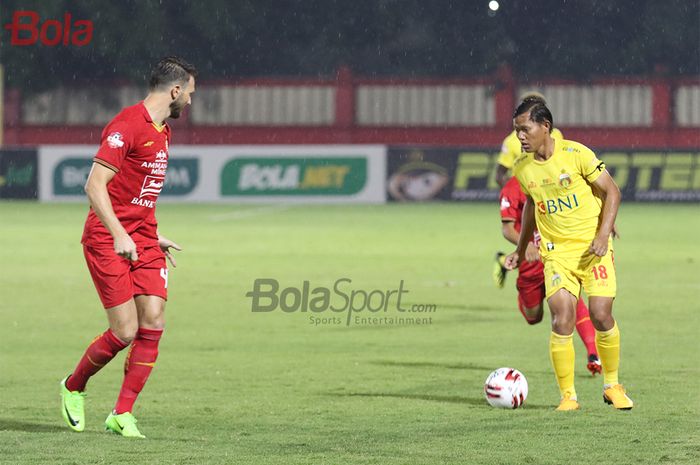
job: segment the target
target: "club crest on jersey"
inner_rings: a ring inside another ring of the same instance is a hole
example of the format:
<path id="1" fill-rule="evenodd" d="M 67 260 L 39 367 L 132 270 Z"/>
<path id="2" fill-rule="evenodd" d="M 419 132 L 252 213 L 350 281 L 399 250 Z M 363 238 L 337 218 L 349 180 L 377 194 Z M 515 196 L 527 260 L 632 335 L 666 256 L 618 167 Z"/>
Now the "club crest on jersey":
<path id="1" fill-rule="evenodd" d="M 559 183 L 562 187 L 567 188 L 568 188 L 571 183 L 571 177 L 569 174 L 562 171 L 562 174 L 559 175 Z"/>
<path id="2" fill-rule="evenodd" d="M 124 146 L 124 143 L 122 134 L 118 132 L 112 132 L 107 138 L 107 143 L 110 148 L 120 148 Z"/>

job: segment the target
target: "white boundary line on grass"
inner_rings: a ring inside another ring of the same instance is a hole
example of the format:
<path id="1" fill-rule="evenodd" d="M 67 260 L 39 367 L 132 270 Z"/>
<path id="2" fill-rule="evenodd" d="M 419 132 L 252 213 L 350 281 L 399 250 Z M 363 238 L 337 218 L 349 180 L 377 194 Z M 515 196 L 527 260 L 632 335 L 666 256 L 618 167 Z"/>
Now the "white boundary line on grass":
<path id="1" fill-rule="evenodd" d="M 218 214 L 209 216 L 209 220 L 214 222 L 233 221 L 280 212 L 292 209 L 295 205 L 271 205 L 260 207 Z"/>

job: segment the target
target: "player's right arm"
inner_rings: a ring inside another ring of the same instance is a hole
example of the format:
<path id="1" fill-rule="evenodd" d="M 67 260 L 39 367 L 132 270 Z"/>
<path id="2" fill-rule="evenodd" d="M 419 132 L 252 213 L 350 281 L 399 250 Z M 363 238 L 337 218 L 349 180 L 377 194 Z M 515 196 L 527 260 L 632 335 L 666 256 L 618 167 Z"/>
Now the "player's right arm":
<path id="1" fill-rule="evenodd" d="M 99 163 L 94 162 L 85 186 L 85 190 L 91 206 L 97 216 L 113 237 L 115 254 L 116 254 L 134 261 L 138 260 L 136 245 L 121 224 L 114 212 L 108 191 L 107 186 L 116 174 L 116 172 Z"/>
<path id="2" fill-rule="evenodd" d="M 521 229 L 516 251 L 507 256 L 505 262 L 505 267 L 510 270 L 517 268 L 519 263 L 524 261 L 529 242 L 529 238 L 533 236 L 535 228 L 534 203 L 531 197 L 527 195 L 522 214 Z"/>

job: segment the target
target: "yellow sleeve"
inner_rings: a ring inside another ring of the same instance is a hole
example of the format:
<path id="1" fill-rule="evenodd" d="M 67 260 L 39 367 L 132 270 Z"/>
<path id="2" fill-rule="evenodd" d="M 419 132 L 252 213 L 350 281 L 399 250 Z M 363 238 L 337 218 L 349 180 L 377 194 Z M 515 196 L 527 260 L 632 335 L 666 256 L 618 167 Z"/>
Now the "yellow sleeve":
<path id="1" fill-rule="evenodd" d="M 513 169 L 513 177 L 515 177 L 521 189 L 526 195 L 530 196 L 529 190 L 523 182 L 522 167 L 517 165 L 525 162 L 525 160 L 519 160 L 520 157 L 518 157 L 518 162 L 514 164 L 516 165 Z M 524 157 L 526 155 L 520 155 Z"/>
<path id="2" fill-rule="evenodd" d="M 497 163 L 509 169 L 512 169 L 515 160 L 521 153 L 521 145 L 514 131 L 505 138 L 502 144 L 501 151 L 497 159 Z"/>
<path id="3" fill-rule="evenodd" d="M 589 182 L 594 182 L 605 170 L 605 163 L 597 158 L 594 152 L 585 146 L 579 144 L 575 153 L 577 166 L 582 177 Z"/>

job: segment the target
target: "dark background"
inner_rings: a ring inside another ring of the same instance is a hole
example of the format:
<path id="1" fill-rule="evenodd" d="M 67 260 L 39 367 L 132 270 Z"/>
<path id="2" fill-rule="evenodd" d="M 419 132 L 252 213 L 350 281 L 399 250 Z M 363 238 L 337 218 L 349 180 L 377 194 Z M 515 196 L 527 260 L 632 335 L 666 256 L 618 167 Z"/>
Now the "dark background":
<path id="1" fill-rule="evenodd" d="M 143 82 L 144 72 L 157 58 L 169 54 L 178 54 L 197 64 L 203 79 L 231 78 L 250 76 L 329 76 L 345 63 L 356 73 L 367 76 L 478 76 L 493 72 L 500 64 L 508 63 L 522 78 L 549 77 L 572 77 L 580 80 L 602 75 L 696 75 L 700 73 L 700 0 L 620 0 L 554 1 L 502 0 L 498 12 L 489 12 L 488 0 L 436 1 L 414 0 L 209 0 L 39 1 L 13 0 L 0 3 L 0 62 L 5 66 L 7 86 L 34 92 L 61 85 L 107 79 Z M 37 11 L 43 19 L 62 19 L 65 11 L 72 13 L 74 19 L 92 19 L 95 29 L 92 43 L 83 47 L 9 46 L 10 31 L 3 27 L 11 21 L 11 12 L 24 9 Z"/>

